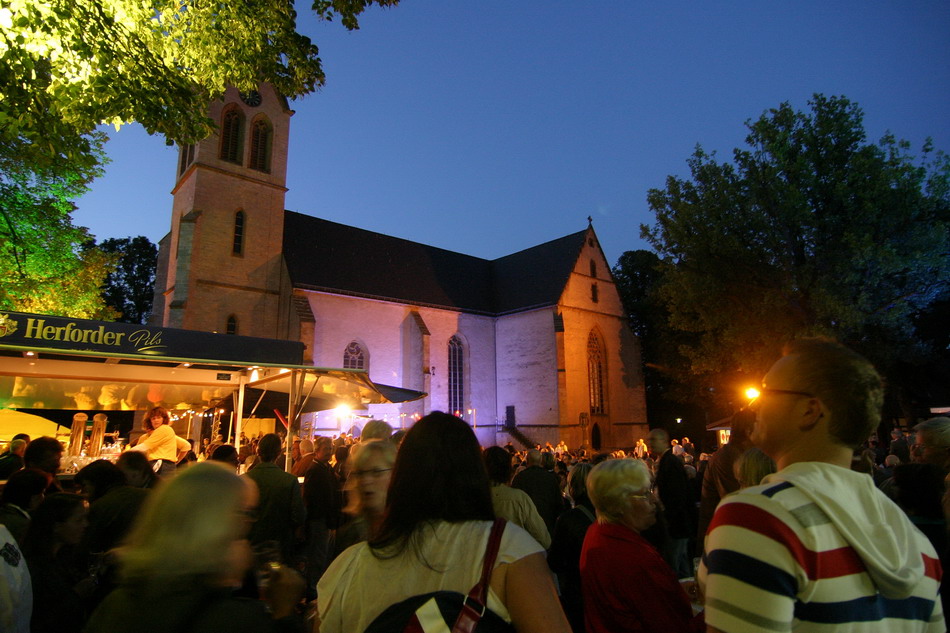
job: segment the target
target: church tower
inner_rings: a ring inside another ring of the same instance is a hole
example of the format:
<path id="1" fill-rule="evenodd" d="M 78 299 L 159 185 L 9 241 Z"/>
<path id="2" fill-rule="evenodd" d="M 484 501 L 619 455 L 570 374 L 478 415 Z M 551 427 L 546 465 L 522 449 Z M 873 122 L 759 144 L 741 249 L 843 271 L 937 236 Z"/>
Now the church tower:
<path id="1" fill-rule="evenodd" d="M 212 103 L 209 114 L 218 127 L 216 133 L 194 145 L 182 146 L 178 163 L 170 233 L 161 241 L 153 317 L 154 322 L 170 327 L 273 338 L 294 338 L 289 329 L 290 285 L 282 255 L 287 157 L 291 111 L 286 100 L 268 84 L 262 84 L 257 91 L 242 93 L 230 86 L 222 99 Z"/>

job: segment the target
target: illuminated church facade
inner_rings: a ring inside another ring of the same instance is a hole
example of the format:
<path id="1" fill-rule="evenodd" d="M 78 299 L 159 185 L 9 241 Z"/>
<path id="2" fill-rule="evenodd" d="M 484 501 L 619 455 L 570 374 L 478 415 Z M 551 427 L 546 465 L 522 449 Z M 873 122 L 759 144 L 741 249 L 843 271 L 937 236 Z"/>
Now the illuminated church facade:
<path id="1" fill-rule="evenodd" d="M 639 343 L 627 324 L 610 269 L 591 224 L 576 233 L 491 261 L 284 210 L 291 111 L 287 101 L 266 84 L 246 95 L 232 88 L 209 111 L 220 127 L 215 135 L 180 150 L 170 232 L 161 242 L 152 323 L 169 327 L 303 341 L 306 361 L 317 366 L 366 369 L 373 381 L 425 392 L 426 398 L 409 403 L 372 405 L 360 414 L 386 420 L 398 428 L 435 409 L 455 413 L 473 425 L 483 446 L 524 438 L 541 444 L 563 440 L 570 446 L 626 447 L 647 433 L 646 414 Z M 315 432 L 329 434 L 347 430 L 331 415 L 320 414 L 309 423 Z"/>

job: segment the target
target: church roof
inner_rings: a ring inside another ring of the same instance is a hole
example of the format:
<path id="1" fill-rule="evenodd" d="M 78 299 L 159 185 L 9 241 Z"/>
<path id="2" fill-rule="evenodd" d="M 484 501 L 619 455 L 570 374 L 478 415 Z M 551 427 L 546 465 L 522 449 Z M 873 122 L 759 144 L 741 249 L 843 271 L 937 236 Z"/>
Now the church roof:
<path id="1" fill-rule="evenodd" d="M 557 304 L 581 250 L 587 231 L 582 231 L 491 261 L 361 229 L 287 210 L 285 214 L 283 255 L 294 287 L 491 315 L 503 314 L 532 308 Z"/>

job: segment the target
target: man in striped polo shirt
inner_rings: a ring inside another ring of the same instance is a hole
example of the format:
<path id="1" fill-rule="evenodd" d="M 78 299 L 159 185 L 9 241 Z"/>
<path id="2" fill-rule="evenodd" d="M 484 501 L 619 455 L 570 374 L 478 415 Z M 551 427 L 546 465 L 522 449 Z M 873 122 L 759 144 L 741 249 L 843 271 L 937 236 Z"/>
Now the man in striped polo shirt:
<path id="1" fill-rule="evenodd" d="M 852 452 L 879 424 L 884 392 L 880 377 L 867 360 L 837 343 L 822 339 L 803 339 L 791 342 L 763 380 L 752 438 L 755 444 L 776 461 L 779 471 L 765 478 L 763 483 L 724 498 L 718 507 L 706 535 L 704 556 L 698 579 L 704 592 L 708 630 L 729 633 L 769 631 L 886 632 L 946 631 L 938 594 L 941 571 L 935 550 L 898 507 L 875 487 L 871 476 L 850 470 Z"/>

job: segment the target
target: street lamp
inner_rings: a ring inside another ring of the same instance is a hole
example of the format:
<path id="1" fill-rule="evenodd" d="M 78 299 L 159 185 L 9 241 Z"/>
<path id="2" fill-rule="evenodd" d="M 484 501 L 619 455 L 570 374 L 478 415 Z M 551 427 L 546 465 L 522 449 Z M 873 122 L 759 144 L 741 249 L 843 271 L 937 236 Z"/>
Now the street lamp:
<path id="1" fill-rule="evenodd" d="M 472 415 L 473 428 L 477 428 L 477 410 L 473 408 L 474 409 L 468 409 L 468 413 L 471 417 Z"/>

